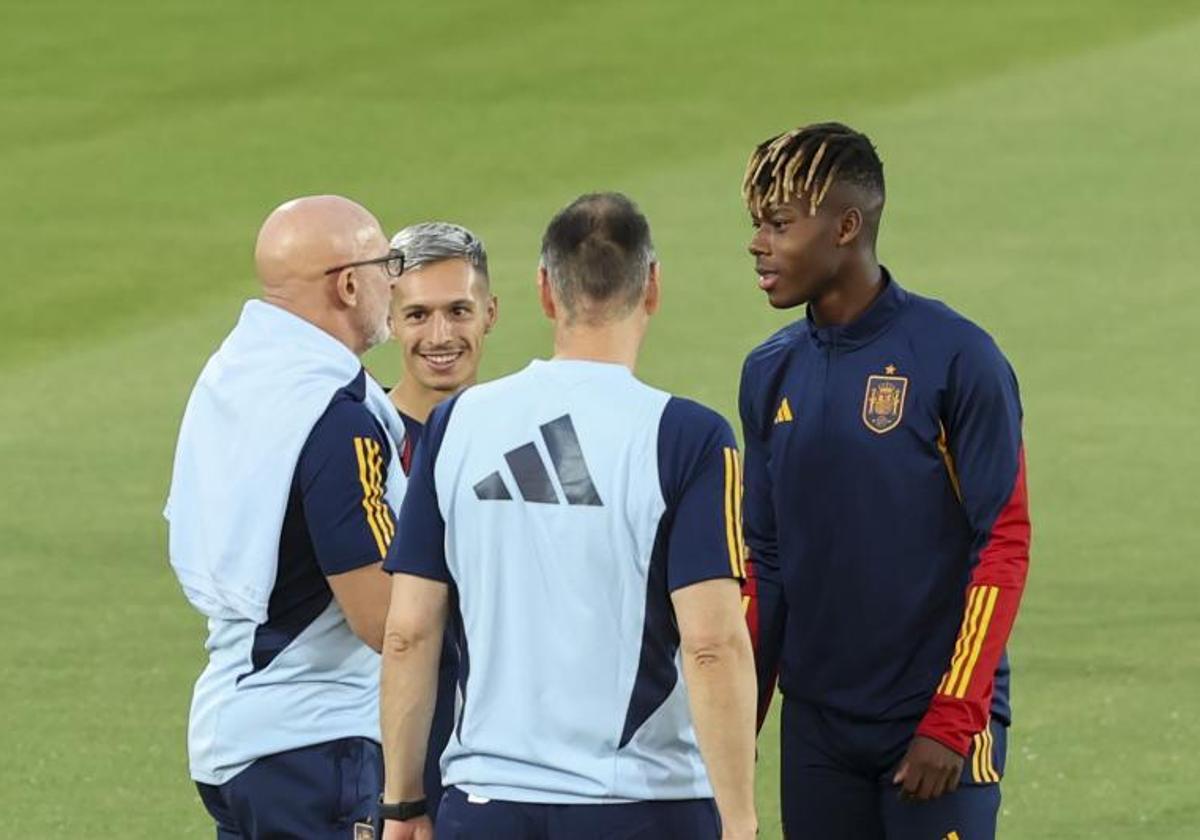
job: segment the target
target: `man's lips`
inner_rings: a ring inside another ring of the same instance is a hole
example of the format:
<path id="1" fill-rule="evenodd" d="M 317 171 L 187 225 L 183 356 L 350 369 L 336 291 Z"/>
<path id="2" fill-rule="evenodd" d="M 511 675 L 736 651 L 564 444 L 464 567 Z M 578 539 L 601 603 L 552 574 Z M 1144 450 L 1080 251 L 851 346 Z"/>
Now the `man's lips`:
<path id="1" fill-rule="evenodd" d="M 776 284 L 778 280 L 778 272 L 762 266 L 756 268 L 758 276 L 758 285 L 761 290 L 766 291 L 770 291 Z"/>
<path id="2" fill-rule="evenodd" d="M 450 351 L 423 352 L 418 354 L 426 363 L 430 367 L 436 371 L 443 372 L 451 370 L 464 353 L 463 349 Z"/>

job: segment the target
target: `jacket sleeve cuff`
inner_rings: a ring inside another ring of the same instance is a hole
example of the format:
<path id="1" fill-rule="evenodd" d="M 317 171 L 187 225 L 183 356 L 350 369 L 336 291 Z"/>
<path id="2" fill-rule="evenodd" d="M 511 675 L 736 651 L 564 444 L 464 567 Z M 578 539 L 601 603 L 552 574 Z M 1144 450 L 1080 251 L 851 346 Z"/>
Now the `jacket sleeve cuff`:
<path id="1" fill-rule="evenodd" d="M 938 694 L 916 730 L 916 734 L 934 740 L 964 757 L 968 755 L 973 736 L 984 728 L 988 722 L 986 712 L 980 714 L 976 703 L 946 697 Z"/>

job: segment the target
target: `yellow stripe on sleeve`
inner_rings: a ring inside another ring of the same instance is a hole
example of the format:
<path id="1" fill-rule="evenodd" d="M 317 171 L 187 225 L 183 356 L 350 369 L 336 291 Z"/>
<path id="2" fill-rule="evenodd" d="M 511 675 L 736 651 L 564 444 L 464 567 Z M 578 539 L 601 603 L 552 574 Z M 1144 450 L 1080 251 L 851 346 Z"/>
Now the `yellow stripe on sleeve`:
<path id="1" fill-rule="evenodd" d="M 389 508 L 385 498 L 386 486 L 385 473 L 386 469 L 382 446 L 376 441 L 378 473 L 379 478 L 377 488 L 377 500 L 379 504 L 380 513 L 386 525 L 389 545 L 395 534 L 396 526 L 395 518 Z"/>
<path id="2" fill-rule="evenodd" d="M 734 464 L 734 451 L 727 447 L 723 449 L 725 470 L 724 477 L 724 506 L 727 546 L 729 554 L 731 572 L 735 577 L 740 577 L 740 560 L 738 553 L 734 508 L 734 486 L 736 471 Z"/>
<path id="3" fill-rule="evenodd" d="M 367 438 L 364 444 L 366 448 L 368 463 L 368 481 L 370 489 L 370 503 L 376 521 L 383 536 L 385 544 L 390 545 L 391 536 L 390 519 L 381 504 L 381 492 L 382 478 L 381 461 L 378 441 Z"/>
<path id="4" fill-rule="evenodd" d="M 382 495 L 382 462 L 379 456 L 380 447 L 378 441 L 367 437 L 364 441 L 368 458 L 368 479 L 370 487 L 370 501 L 371 507 L 374 512 L 374 519 L 383 538 L 384 547 L 381 556 L 386 556 L 386 550 L 390 545 L 392 532 L 390 518 L 381 503 Z"/>
<path id="5" fill-rule="evenodd" d="M 378 518 L 385 536 L 385 541 L 390 545 L 395 529 L 392 517 L 383 499 L 384 489 L 384 469 L 381 446 L 378 440 L 370 439 L 369 444 L 371 452 L 371 479 L 373 491 L 373 503 L 376 509 Z"/>
<path id="6" fill-rule="evenodd" d="M 959 478 L 954 459 L 949 447 L 947 435 L 944 425 L 939 421 L 939 436 L 937 440 L 937 447 L 943 459 L 954 492 L 958 500 L 962 502 L 963 497 Z"/>
<path id="7" fill-rule="evenodd" d="M 738 450 L 733 449 L 733 466 L 736 473 L 733 477 L 733 523 L 738 535 L 738 577 L 746 578 L 746 537 L 742 519 L 742 493 L 743 489 L 742 458 L 738 458 Z"/>
<path id="8" fill-rule="evenodd" d="M 968 641 L 979 596 L 979 588 L 972 588 L 968 594 L 968 598 L 963 620 L 956 642 L 954 652 L 950 666 L 938 687 L 937 691 L 941 694 L 950 694 L 950 688 L 968 648 Z"/>
<path id="9" fill-rule="evenodd" d="M 960 637 L 961 647 L 956 644 L 956 652 L 944 693 L 950 696 L 954 696 L 955 688 L 961 676 L 962 670 L 969 656 L 977 633 L 979 621 L 985 599 L 983 589 L 975 586 L 971 591 L 968 609 L 965 615 L 963 630 Z"/>
<path id="10" fill-rule="evenodd" d="M 999 592 L 998 588 L 994 586 L 981 587 L 984 591 L 982 615 L 977 629 L 973 636 L 970 652 L 959 678 L 957 688 L 954 687 L 954 680 L 951 681 L 951 691 L 954 697 L 962 699 L 965 695 L 983 646 Z"/>
<path id="11" fill-rule="evenodd" d="M 388 543 L 380 527 L 372 501 L 373 492 L 368 474 L 369 469 L 367 439 L 359 437 L 354 437 L 354 444 L 358 467 L 359 478 L 363 493 L 362 505 L 365 512 L 367 522 L 375 539 L 381 558 L 386 556 Z"/>

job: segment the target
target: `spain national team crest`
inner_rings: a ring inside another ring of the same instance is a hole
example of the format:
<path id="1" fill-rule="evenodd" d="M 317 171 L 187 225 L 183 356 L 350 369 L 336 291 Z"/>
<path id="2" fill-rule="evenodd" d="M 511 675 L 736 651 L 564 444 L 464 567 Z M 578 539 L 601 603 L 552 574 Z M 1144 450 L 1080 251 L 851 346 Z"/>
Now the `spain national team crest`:
<path id="1" fill-rule="evenodd" d="M 885 369 L 886 375 L 872 375 L 868 377 L 862 412 L 862 418 L 867 427 L 874 433 L 883 434 L 893 430 L 901 421 L 903 414 L 908 382 L 908 377 L 895 375 L 896 369 L 894 365 L 888 365 Z"/>

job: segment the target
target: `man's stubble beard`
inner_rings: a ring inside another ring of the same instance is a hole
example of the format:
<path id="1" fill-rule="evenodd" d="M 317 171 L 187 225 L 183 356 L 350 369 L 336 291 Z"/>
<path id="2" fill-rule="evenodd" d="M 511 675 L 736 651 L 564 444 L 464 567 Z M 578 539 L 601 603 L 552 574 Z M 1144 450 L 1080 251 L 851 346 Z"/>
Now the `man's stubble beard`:
<path id="1" fill-rule="evenodd" d="M 369 332 L 366 332 L 365 340 L 366 350 L 370 350 L 391 340 L 392 336 L 389 321 L 389 311 L 385 309 L 379 320 Z"/>

